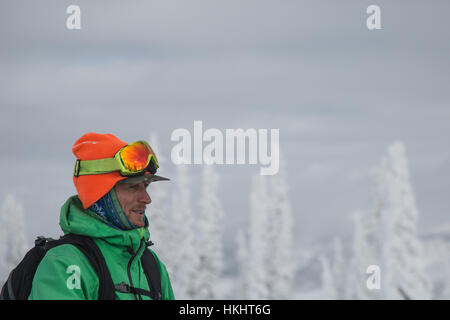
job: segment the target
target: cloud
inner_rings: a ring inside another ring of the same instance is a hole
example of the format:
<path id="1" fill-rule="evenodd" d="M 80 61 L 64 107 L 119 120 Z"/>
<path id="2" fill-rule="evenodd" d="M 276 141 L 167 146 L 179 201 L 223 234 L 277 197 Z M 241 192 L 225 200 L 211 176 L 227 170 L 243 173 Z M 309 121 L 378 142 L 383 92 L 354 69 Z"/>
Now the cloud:
<path id="1" fill-rule="evenodd" d="M 65 28 L 66 8 L 71 1 L 22 2 L 2 1 L 0 13 L 0 141 L 6 153 L 2 153 L 1 161 L 8 170 L 0 192 L 13 188 L 27 196 L 26 208 L 32 208 L 49 217 L 58 210 L 64 196 L 73 192 L 70 175 L 73 158 L 70 149 L 76 138 L 89 131 L 115 133 L 127 142 L 147 136 L 150 130 L 158 131 L 164 150 L 170 150 L 170 132 L 179 127 L 191 128 L 194 120 L 203 120 L 207 128 L 279 128 L 281 148 L 287 158 L 293 207 L 299 217 L 297 229 L 312 237 L 324 232 L 323 221 L 336 228 L 343 227 L 338 217 L 366 203 L 365 172 L 377 163 L 386 146 L 393 140 L 401 139 L 406 142 L 418 199 L 426 212 L 425 221 L 440 222 L 450 207 L 446 190 L 436 182 L 449 168 L 440 170 L 436 160 L 444 157 L 450 110 L 450 42 L 446 41 L 450 23 L 447 18 L 450 3 L 441 0 L 432 6 L 421 2 L 395 3 L 391 1 L 380 1 L 383 30 L 371 33 L 365 26 L 365 9 L 371 2 L 299 1 L 134 1 L 124 5 L 123 1 L 77 1 L 82 10 L 82 31 L 69 31 Z M 251 168 L 227 168 L 224 177 L 225 197 L 234 201 L 227 205 L 236 216 L 246 210 L 248 188 L 245 179 Z M 33 190 L 56 190 L 53 197 L 43 200 Z M 48 179 L 42 170 L 44 164 L 45 170 L 55 167 L 55 175 Z"/>

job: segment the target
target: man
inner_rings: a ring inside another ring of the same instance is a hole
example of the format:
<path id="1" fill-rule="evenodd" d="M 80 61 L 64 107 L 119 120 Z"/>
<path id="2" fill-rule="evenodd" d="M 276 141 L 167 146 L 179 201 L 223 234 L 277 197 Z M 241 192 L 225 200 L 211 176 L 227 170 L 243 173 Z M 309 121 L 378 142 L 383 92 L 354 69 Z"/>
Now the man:
<path id="1" fill-rule="evenodd" d="M 144 250 L 149 250 L 156 260 L 160 275 L 161 285 L 161 299 L 175 299 L 166 268 L 153 251 L 147 248 L 150 236 L 148 228 L 149 224 L 145 212 L 152 200 L 146 190 L 150 182 L 169 179 L 155 175 L 158 165 L 156 157 L 149 145 L 143 141 L 127 144 L 111 134 L 87 133 L 76 141 L 72 150 L 77 159 L 73 179 L 78 195 L 70 197 L 62 207 L 60 217 L 60 226 L 65 234 L 74 234 L 91 237 L 101 251 L 114 284 L 125 284 L 137 289 L 139 293 L 118 291 L 115 292 L 117 299 L 152 299 L 148 296 L 140 293 L 150 290 L 141 260 Z M 62 244 L 49 250 L 40 263 L 34 276 L 29 300 L 44 299 L 49 300 L 58 299 L 98 299 L 99 278 L 86 256 L 78 248 L 71 244 Z"/>

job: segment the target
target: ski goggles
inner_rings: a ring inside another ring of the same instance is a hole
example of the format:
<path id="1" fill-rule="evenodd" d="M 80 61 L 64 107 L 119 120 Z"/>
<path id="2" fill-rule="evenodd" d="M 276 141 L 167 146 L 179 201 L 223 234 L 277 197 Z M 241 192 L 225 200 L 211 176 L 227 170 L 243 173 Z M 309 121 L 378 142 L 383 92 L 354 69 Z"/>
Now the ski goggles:
<path id="1" fill-rule="evenodd" d="M 157 159 L 153 151 L 147 142 L 143 141 L 137 141 L 122 148 L 117 152 L 113 158 L 109 158 L 93 160 L 76 160 L 73 176 L 77 177 L 83 175 L 92 175 L 108 173 L 116 171 L 119 171 L 122 176 L 127 177 L 132 177 L 142 175 L 148 172 L 155 174 L 159 166 Z"/>

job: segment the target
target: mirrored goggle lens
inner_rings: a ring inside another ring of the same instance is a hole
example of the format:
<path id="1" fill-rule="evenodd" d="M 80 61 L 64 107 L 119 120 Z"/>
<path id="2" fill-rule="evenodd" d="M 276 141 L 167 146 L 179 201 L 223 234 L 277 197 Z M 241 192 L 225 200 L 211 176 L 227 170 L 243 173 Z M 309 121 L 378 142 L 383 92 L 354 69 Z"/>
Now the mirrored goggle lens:
<path id="1" fill-rule="evenodd" d="M 126 169 L 132 172 L 138 172 L 145 169 L 148 165 L 150 154 L 154 158 L 154 153 L 148 144 L 142 141 L 138 141 L 129 145 L 122 149 L 120 155 L 123 163 Z"/>

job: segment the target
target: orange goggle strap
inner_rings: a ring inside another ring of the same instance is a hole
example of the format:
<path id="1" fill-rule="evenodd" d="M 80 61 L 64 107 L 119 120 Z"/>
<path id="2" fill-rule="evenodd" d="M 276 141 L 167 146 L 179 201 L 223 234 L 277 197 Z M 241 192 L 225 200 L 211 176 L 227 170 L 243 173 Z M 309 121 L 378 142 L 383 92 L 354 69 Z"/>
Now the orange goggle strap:
<path id="1" fill-rule="evenodd" d="M 122 162 L 120 156 L 120 152 L 123 148 L 117 152 L 114 158 L 109 158 L 93 160 L 81 160 L 77 159 L 75 164 L 73 176 L 77 177 L 83 175 L 88 175 L 103 174 L 112 172 L 116 171 L 120 171 L 122 176 L 131 176 L 139 174 L 146 171 L 151 161 L 154 163 L 156 170 L 158 167 L 158 163 L 156 158 L 153 154 L 149 154 L 147 162 L 147 166 L 143 169 L 138 171 L 131 171 L 126 168 Z"/>

